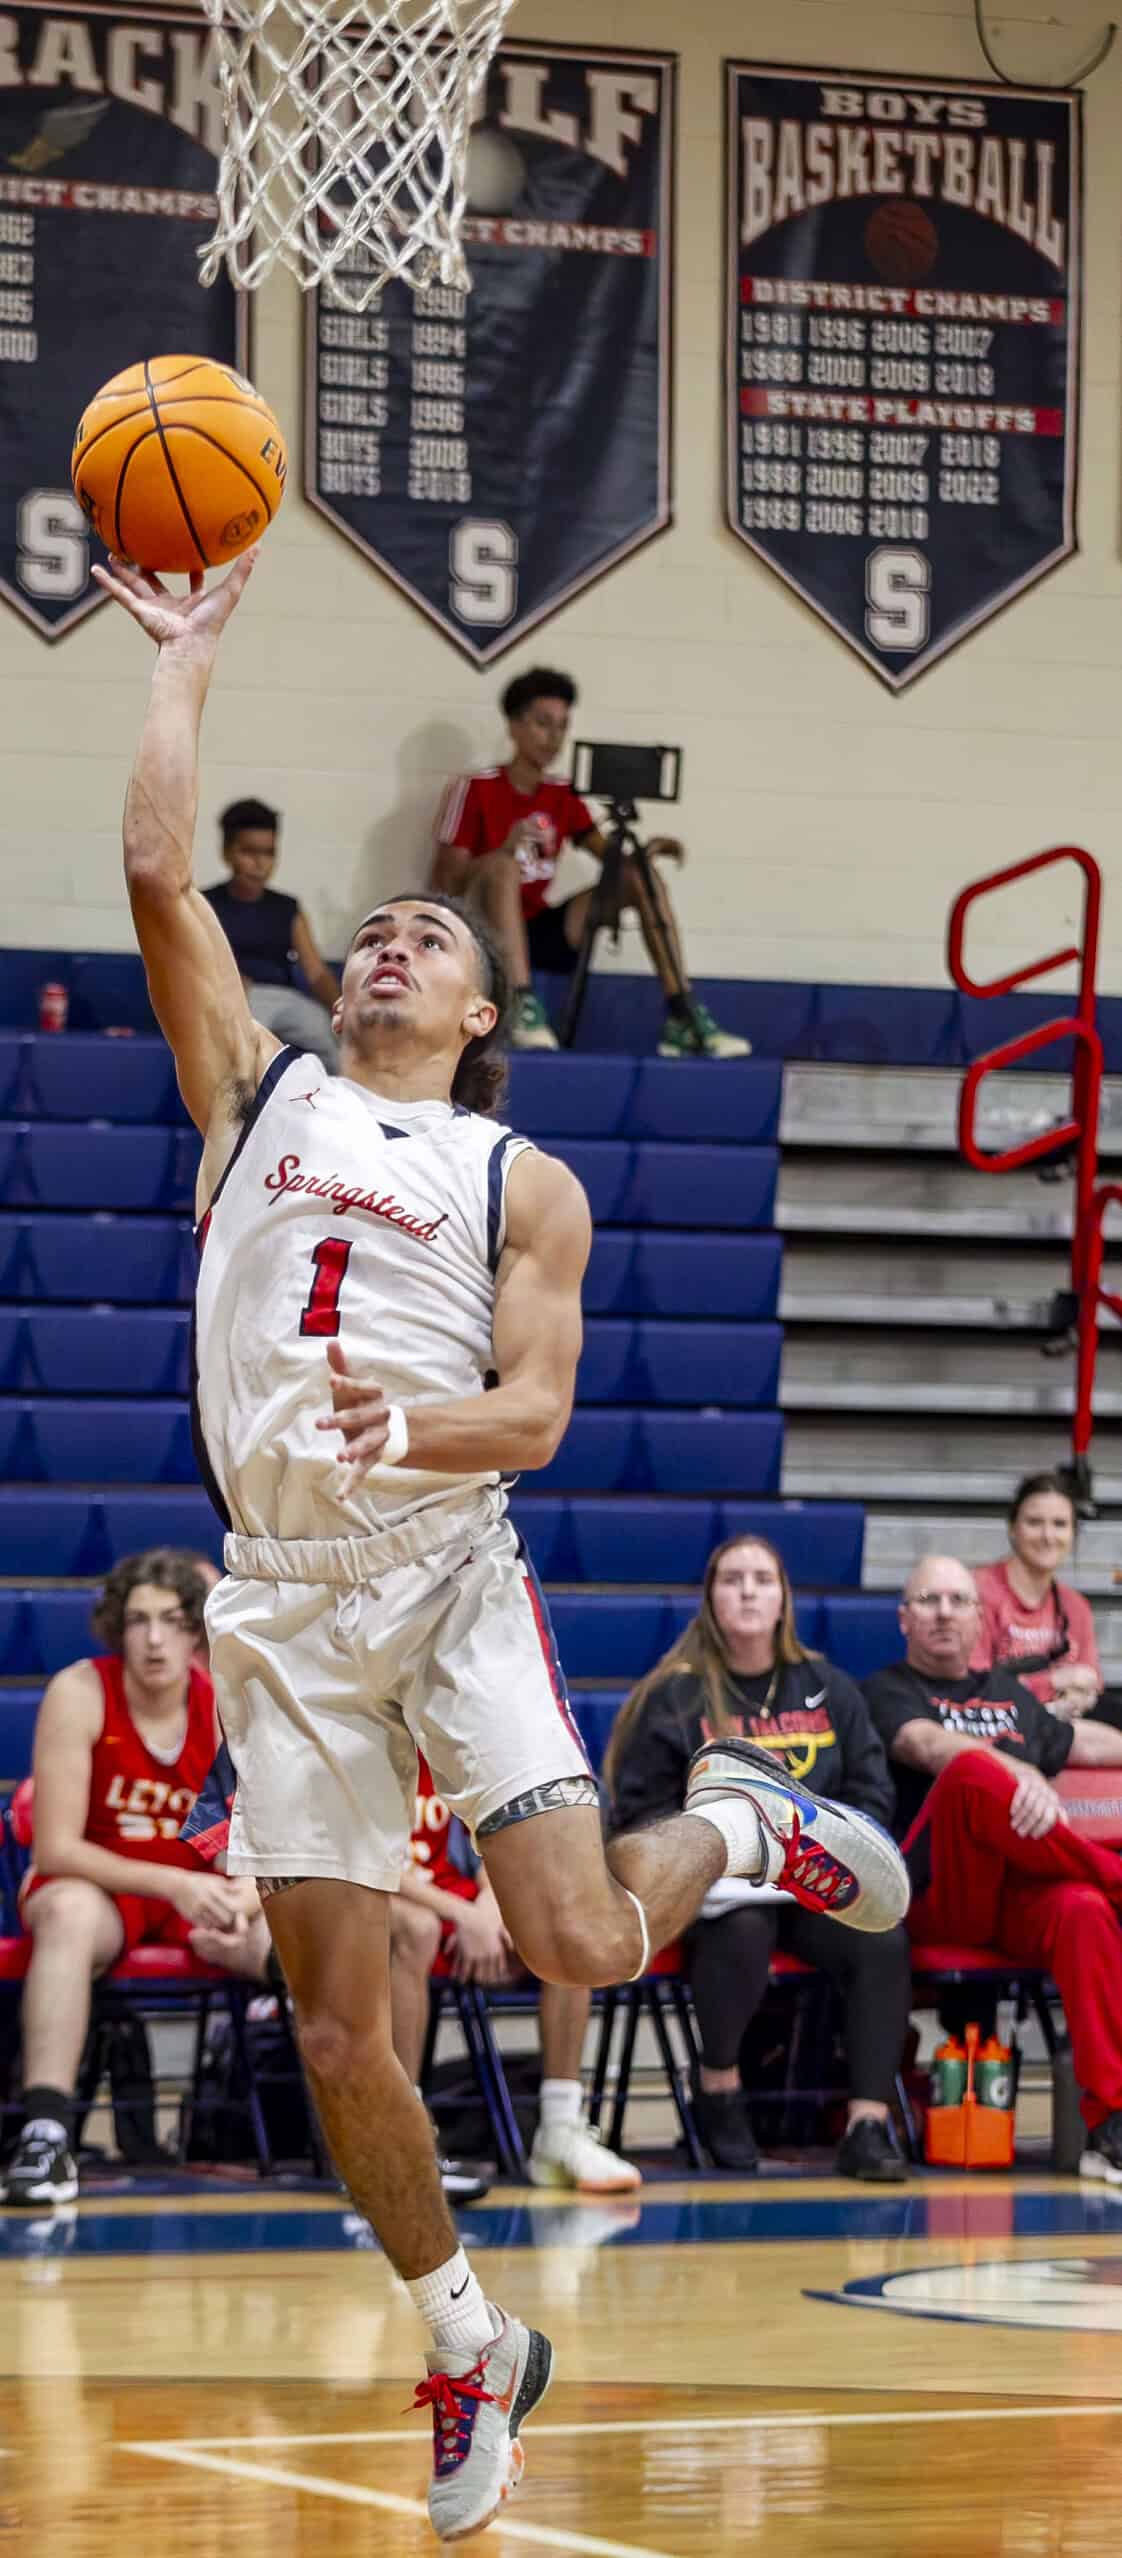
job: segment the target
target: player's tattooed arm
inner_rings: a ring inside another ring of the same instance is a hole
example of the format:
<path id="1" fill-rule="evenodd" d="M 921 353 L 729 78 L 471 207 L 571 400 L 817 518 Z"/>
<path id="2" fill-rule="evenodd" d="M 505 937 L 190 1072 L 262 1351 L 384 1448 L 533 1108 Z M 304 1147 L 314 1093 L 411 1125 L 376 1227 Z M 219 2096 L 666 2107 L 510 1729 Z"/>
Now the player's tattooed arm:
<path id="1" fill-rule="evenodd" d="M 221 1128 L 230 1121 L 222 1096 L 232 1080 L 255 1088 L 280 1043 L 251 1018 L 245 987 L 218 919 L 193 882 L 192 853 L 198 802 L 199 730 L 219 640 L 250 575 L 255 554 L 250 551 L 210 589 L 199 575 L 181 596 L 118 560 L 92 574 L 157 645 L 151 689 L 126 800 L 123 833 L 126 882 L 154 1010 L 175 1056 L 180 1087 L 193 1120 L 203 1133 L 213 1132 L 221 1151 Z"/>

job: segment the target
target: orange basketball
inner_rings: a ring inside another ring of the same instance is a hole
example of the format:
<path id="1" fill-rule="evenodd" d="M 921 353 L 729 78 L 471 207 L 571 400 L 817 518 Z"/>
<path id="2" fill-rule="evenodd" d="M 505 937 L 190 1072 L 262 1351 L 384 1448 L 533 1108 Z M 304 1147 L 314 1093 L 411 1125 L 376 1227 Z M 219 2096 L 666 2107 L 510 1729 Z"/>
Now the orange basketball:
<path id="1" fill-rule="evenodd" d="M 105 384 L 87 405 L 75 433 L 71 464 L 73 488 L 89 521 L 108 550 L 142 568 L 158 572 L 191 571 L 228 562 L 264 533 L 281 503 L 287 468 L 286 444 L 274 414 L 252 386 L 227 365 L 207 358 L 171 354 L 130 367 Z"/>

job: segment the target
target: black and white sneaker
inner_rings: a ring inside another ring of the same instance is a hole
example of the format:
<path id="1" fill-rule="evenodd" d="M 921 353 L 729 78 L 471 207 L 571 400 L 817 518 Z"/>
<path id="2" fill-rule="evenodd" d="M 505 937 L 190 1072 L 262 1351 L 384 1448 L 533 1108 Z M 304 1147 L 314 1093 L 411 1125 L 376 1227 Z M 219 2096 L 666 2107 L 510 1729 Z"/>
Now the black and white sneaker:
<path id="1" fill-rule="evenodd" d="M 1088 2137 L 1079 2164 L 1080 2177 L 1102 2181 L 1114 2186 L 1122 2186 L 1122 2111 L 1113 2111 Z"/>
<path id="2" fill-rule="evenodd" d="M 444 2197 L 451 2203 L 464 2207 L 484 2199 L 490 2190 L 489 2181 L 471 2168 L 458 2161 L 451 2160 L 438 2153 L 438 2165 Z"/>
<path id="3" fill-rule="evenodd" d="M 4 2174 L 4 2201 L 13 2206 L 58 2205 L 74 2202 L 79 2193 L 78 2166 L 69 2148 L 67 2131 L 59 2122 L 39 2117 L 23 2125 L 16 2148 Z"/>

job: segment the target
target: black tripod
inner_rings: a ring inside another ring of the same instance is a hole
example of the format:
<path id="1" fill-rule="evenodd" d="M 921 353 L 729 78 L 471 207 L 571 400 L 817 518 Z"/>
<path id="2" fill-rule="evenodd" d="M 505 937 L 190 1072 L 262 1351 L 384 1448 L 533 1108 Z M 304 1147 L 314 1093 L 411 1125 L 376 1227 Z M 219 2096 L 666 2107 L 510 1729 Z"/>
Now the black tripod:
<path id="1" fill-rule="evenodd" d="M 630 857 L 642 884 L 647 912 L 651 918 L 657 954 L 689 1021 L 699 1054 L 704 1052 L 704 1035 L 694 999 L 680 972 L 667 926 L 661 886 L 647 850 L 635 832 L 637 809 L 634 800 L 614 799 L 610 802 L 611 821 L 599 877 L 592 891 L 584 929 L 560 1025 L 559 1036 L 562 1047 L 572 1046 L 583 1008 L 588 975 L 598 935 L 604 929 L 611 930 L 618 944 L 624 860 Z"/>

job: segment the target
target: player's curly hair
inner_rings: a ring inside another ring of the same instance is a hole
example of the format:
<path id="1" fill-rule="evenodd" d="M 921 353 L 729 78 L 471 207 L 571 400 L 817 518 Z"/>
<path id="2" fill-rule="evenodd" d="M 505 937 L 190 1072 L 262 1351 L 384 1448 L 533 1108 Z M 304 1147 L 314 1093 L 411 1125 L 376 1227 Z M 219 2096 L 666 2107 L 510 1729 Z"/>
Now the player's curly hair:
<path id="1" fill-rule="evenodd" d="M 143 1583 L 174 1594 L 190 1631 L 197 1638 L 202 1635 L 207 1589 L 190 1556 L 179 1549 L 160 1547 L 123 1559 L 111 1570 L 91 1620 L 94 1634 L 113 1654 L 122 1652 L 124 1623 L 129 1597 Z"/>
<path id="2" fill-rule="evenodd" d="M 462 923 L 472 939 L 478 955 L 481 992 L 496 1006 L 498 1017 L 494 1027 L 483 1036 L 467 1043 L 459 1061 L 450 1091 L 453 1102 L 472 1112 L 487 1116 L 496 1109 L 507 1089 L 508 1071 L 505 1046 L 510 1024 L 512 989 L 506 963 L 498 941 L 472 905 L 454 895 L 426 890 L 422 900 L 428 907 L 451 914 Z M 402 902 L 416 902 L 420 893 L 412 887 L 382 901 L 387 906 Z"/>

